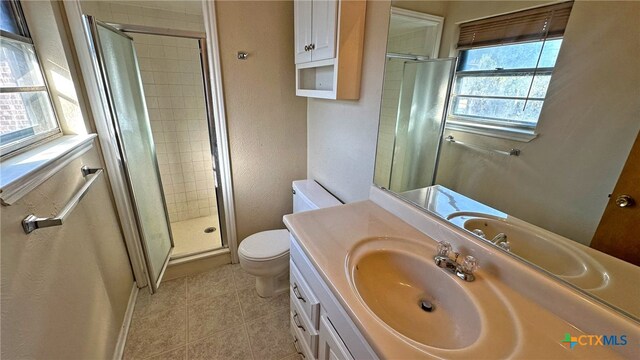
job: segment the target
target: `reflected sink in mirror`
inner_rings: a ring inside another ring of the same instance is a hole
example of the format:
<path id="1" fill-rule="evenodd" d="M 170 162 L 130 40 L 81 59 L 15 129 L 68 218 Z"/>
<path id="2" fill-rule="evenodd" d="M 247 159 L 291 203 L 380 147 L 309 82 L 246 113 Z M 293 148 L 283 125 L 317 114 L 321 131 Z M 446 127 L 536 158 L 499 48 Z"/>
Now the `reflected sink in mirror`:
<path id="1" fill-rule="evenodd" d="M 500 234 L 504 234 L 509 248 L 509 252 L 531 263 L 584 289 L 594 289 L 606 285 L 608 278 L 603 268 L 580 250 L 574 242 L 552 233 L 547 233 L 530 225 L 516 219 L 508 219 L 498 218 L 490 215 L 462 212 L 449 215 L 447 219 L 453 223 L 473 233 L 478 236 L 479 231 L 483 234 L 486 241 L 490 242 Z"/>
<path id="2" fill-rule="evenodd" d="M 448 272 L 436 266 L 434 262 L 435 248 L 411 240 L 382 237 L 362 240 L 351 251 L 347 260 L 347 268 L 350 285 L 361 301 L 381 322 L 410 341 L 433 348 L 444 349 L 459 349 L 468 347 L 479 341 L 485 331 L 497 331 L 486 321 L 489 311 L 493 322 L 505 326 L 511 322 L 509 313 L 500 298 L 486 281 L 477 278 L 474 282 L 465 282 Z"/>

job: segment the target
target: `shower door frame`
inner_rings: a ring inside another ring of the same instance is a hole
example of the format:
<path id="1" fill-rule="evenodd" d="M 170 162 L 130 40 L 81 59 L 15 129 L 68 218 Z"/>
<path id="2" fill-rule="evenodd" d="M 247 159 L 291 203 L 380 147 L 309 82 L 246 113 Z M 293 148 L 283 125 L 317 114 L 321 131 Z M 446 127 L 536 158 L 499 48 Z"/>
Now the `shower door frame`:
<path id="1" fill-rule="evenodd" d="M 446 120 L 448 115 L 451 95 L 450 93 L 453 86 L 455 73 L 459 59 L 458 57 L 436 58 L 421 59 L 417 57 L 414 59 L 408 59 L 402 56 L 405 54 L 387 54 L 387 59 L 391 60 L 395 59 L 404 60 L 403 69 L 403 80 L 401 86 L 401 90 L 404 84 L 404 75 L 407 63 L 416 64 L 420 64 L 447 61 L 452 61 L 452 66 L 449 72 L 449 77 L 447 83 L 446 95 L 443 112 L 441 116 L 441 123 L 438 132 L 438 138 L 435 153 L 434 169 L 431 177 L 431 181 L 430 185 L 435 185 L 436 181 L 442 146 L 446 124 Z M 396 128 L 394 136 L 393 151 L 391 158 L 391 166 L 389 176 L 389 189 L 391 189 L 391 185 L 393 174 L 393 168 L 395 157 L 395 150 L 397 138 L 398 118 L 400 115 L 400 103 L 399 101 L 396 117 Z"/>
<path id="2" fill-rule="evenodd" d="M 227 227 L 224 208 L 224 196 L 221 190 L 220 184 L 222 183 L 219 168 L 218 148 L 216 139 L 217 132 L 213 110 L 213 98 L 210 90 L 209 73 L 209 69 L 207 55 L 207 47 L 206 34 L 202 32 L 162 28 L 140 25 L 107 22 L 106 24 L 124 33 L 128 33 L 172 37 L 197 40 L 200 52 L 201 74 L 203 81 L 203 90 L 205 98 L 205 102 L 207 121 L 209 132 L 209 140 L 213 166 L 215 185 L 218 221 L 219 221 L 222 248 L 228 248 L 227 231 Z M 180 259 L 187 258 L 196 257 L 218 251 L 218 248 L 181 256 Z M 223 209 L 222 213 L 219 209 Z"/>
<path id="3" fill-rule="evenodd" d="M 144 257 L 144 262 L 146 278 L 151 293 L 155 293 L 158 289 L 170 260 L 174 245 L 173 235 L 171 230 L 167 206 L 155 150 L 155 145 L 152 139 L 152 146 L 153 164 L 159 184 L 161 198 L 165 215 L 171 246 L 155 281 L 150 273 L 151 261 L 150 249 L 148 248 L 143 229 L 132 180 L 131 180 L 127 155 L 119 123 L 115 104 L 113 100 L 111 87 L 107 78 L 107 71 L 102 50 L 98 45 L 100 41 L 100 36 L 98 30 L 98 25 L 120 36 L 125 37 L 130 40 L 135 54 L 134 39 L 122 31 L 105 22 L 101 21 L 90 15 L 84 15 L 88 40 L 93 38 L 96 46 L 92 47 L 93 57 L 100 81 L 99 88 L 104 104 L 107 104 L 107 110 L 110 115 L 111 123 L 110 129 L 117 145 L 118 156 L 122 167 L 121 175 L 125 180 L 127 189 L 137 228 Z M 140 86 L 143 85 L 139 74 Z M 144 102 L 145 111 L 149 111 Z"/>

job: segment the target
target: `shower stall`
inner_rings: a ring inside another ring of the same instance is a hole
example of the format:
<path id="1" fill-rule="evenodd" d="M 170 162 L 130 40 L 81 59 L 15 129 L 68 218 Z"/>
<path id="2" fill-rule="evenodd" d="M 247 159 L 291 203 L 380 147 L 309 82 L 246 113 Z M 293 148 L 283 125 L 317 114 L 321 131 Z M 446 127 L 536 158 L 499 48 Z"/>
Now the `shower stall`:
<path id="1" fill-rule="evenodd" d="M 444 18 L 423 13 L 392 7 L 389 26 L 379 133 L 376 154 L 376 166 L 374 174 L 374 183 L 398 193 L 432 185 L 435 179 L 440 141 L 443 131 L 449 90 L 455 65 L 455 59 L 438 59 L 440 41 Z"/>
<path id="2" fill-rule="evenodd" d="M 395 134 L 387 183 L 390 190 L 397 192 L 402 192 L 433 185 L 435 181 L 439 149 L 443 132 L 447 107 L 449 90 L 452 82 L 455 65 L 455 59 L 451 58 L 427 60 L 407 60 L 389 57 L 389 61 L 402 61 L 402 78 L 395 122 Z"/>
<path id="3" fill-rule="evenodd" d="M 84 21 L 96 70 L 103 104 L 110 116 L 109 137 L 115 143 L 131 201 L 151 288 L 155 291 L 170 260 L 194 258 L 227 246 L 221 227 L 225 224 L 220 188 L 215 130 L 211 96 L 209 92 L 205 34 L 195 31 L 176 30 L 136 25 L 105 23 L 85 14 Z"/>

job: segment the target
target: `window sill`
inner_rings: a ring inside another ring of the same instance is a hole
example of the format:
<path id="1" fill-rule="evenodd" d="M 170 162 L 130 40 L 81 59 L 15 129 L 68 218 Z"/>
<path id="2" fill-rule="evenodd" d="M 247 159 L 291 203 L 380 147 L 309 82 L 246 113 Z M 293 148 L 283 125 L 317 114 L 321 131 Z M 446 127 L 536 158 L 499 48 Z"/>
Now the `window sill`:
<path id="1" fill-rule="evenodd" d="M 93 147 L 93 140 L 97 134 L 88 135 L 71 135 L 63 136 L 20 154 L 7 159 L 0 163 L 0 202 L 4 205 L 11 205 L 48 179 L 71 162 Z"/>
<path id="2" fill-rule="evenodd" d="M 472 124 L 462 121 L 448 119 L 445 126 L 446 130 L 452 130 L 499 138 L 504 139 L 522 142 L 530 142 L 539 135 L 532 130 L 518 129 L 497 126 L 477 124 Z"/>

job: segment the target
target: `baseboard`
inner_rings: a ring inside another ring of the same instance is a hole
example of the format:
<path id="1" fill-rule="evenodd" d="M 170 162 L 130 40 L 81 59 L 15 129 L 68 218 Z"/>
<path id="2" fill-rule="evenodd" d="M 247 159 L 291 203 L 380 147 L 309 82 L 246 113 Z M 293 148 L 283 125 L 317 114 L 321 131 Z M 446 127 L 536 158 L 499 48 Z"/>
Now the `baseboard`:
<path id="1" fill-rule="evenodd" d="M 134 280 L 133 284 L 125 314 L 116 345 L 114 354 L 113 359 L 118 360 L 122 359 L 127 338 L 134 311 L 137 296 L 139 290 L 135 281 Z"/>

